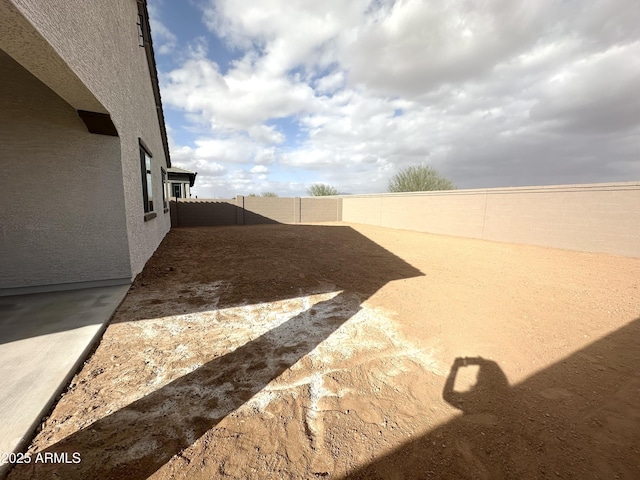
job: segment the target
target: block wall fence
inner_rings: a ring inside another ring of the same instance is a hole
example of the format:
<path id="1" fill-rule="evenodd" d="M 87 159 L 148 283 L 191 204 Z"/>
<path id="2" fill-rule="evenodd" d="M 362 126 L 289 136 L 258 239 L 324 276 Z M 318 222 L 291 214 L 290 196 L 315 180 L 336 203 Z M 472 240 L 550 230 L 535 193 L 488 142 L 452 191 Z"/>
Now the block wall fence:
<path id="1" fill-rule="evenodd" d="M 502 188 L 406 193 L 298 198 L 238 197 L 234 200 L 181 200 L 176 204 L 172 203 L 172 220 L 177 212 L 175 226 L 221 225 L 268 223 L 305 223 L 337 221 L 504 242 L 529 244 L 589 252 L 600 252 L 640 258 L 640 182 L 614 183 Z"/>
<path id="2" fill-rule="evenodd" d="M 335 197 L 325 198 L 277 197 L 249 197 L 239 196 L 234 199 L 177 199 L 170 201 L 172 226 L 177 227 L 232 225 L 247 225 L 277 223 L 291 224 L 302 223 L 333 222 L 342 220 L 342 198 Z"/>

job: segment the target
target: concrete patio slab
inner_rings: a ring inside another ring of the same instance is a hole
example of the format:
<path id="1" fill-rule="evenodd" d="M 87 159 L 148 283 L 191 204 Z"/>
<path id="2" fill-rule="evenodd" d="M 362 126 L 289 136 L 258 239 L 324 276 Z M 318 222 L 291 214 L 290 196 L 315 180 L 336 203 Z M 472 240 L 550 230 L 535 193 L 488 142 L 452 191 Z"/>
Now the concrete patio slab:
<path id="1" fill-rule="evenodd" d="M 0 452 L 13 452 L 22 448 L 29 439 L 45 413 L 73 375 L 103 331 L 107 323 L 126 295 L 130 285 L 122 285 L 67 291 L 29 294 L 0 297 L 0 377 L 2 381 L 0 392 Z M 0 469 L 0 477 L 7 466 L 2 465 Z"/>

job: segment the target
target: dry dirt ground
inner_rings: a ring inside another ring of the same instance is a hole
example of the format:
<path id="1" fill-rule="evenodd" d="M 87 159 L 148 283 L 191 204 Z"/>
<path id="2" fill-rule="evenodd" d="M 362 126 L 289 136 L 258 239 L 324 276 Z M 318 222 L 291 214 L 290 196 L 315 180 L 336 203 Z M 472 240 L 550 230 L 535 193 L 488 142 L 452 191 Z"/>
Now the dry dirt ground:
<path id="1" fill-rule="evenodd" d="M 133 286 L 94 353 L 72 381 L 28 449 L 34 459 L 37 452 L 80 453 L 81 463 L 55 464 L 33 463 L 12 469 L 9 479 L 213 479 L 293 479 L 326 478 L 381 479 L 462 478 L 493 479 L 575 478 L 640 479 L 640 259 L 491 242 L 343 224 L 326 225 L 278 225 L 173 229 Z"/>

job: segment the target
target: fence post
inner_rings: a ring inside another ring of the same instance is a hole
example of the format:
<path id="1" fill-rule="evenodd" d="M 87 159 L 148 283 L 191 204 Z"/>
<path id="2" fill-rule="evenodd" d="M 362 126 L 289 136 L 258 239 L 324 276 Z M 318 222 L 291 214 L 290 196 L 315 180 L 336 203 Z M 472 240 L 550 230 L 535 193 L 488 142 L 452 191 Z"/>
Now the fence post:
<path id="1" fill-rule="evenodd" d="M 173 200 L 169 200 L 169 209 L 170 213 L 171 227 L 179 227 L 178 220 L 177 203 Z"/>
<path id="2" fill-rule="evenodd" d="M 295 197 L 293 198 L 294 206 L 294 220 L 293 218 L 294 223 L 301 223 L 301 201 L 300 197 Z"/>

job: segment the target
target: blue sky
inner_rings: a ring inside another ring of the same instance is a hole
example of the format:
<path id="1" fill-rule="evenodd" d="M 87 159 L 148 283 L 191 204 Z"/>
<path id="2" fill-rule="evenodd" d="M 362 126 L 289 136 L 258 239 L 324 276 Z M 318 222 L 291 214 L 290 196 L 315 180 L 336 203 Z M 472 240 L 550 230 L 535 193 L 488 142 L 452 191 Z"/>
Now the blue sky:
<path id="1" fill-rule="evenodd" d="M 636 92 L 640 74 L 640 3 L 634 0 L 594 0 L 590 2 L 547 0 L 533 2 L 494 0 L 478 3 L 461 0 L 420 1 L 412 0 L 289 1 L 280 0 L 149 0 L 152 30 L 173 165 L 199 172 L 193 195 L 222 198 L 272 191 L 282 196 L 304 195 L 310 183 L 327 183 L 346 193 L 385 192 L 389 179 L 402 167 L 422 163 L 436 168 L 461 188 L 586 183 L 640 180 L 640 97 Z"/>

